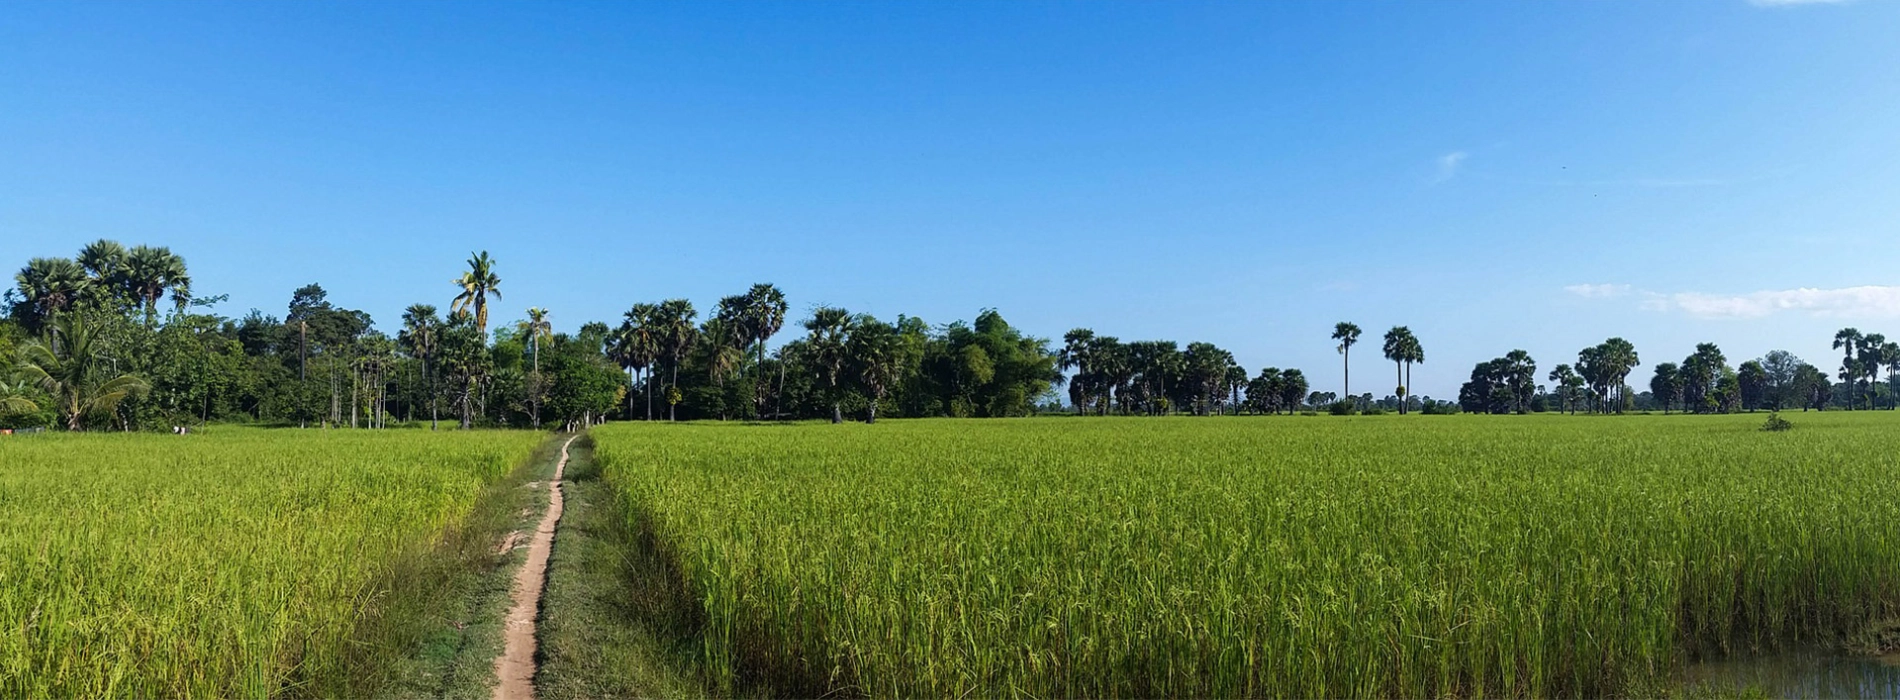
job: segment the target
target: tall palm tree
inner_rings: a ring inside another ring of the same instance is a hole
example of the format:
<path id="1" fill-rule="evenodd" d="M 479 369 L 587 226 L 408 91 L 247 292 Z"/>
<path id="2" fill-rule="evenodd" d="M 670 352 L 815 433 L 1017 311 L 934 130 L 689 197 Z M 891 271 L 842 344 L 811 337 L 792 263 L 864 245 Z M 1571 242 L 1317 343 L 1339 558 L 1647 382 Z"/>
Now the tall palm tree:
<path id="1" fill-rule="evenodd" d="M 842 423 L 841 403 L 838 393 L 839 380 L 847 354 L 847 344 L 855 322 L 854 317 L 844 309 L 833 307 L 819 307 L 813 311 L 813 317 L 804 321 L 803 326 L 808 332 L 808 345 L 814 359 L 826 375 L 833 405 L 832 423 Z"/>
<path id="2" fill-rule="evenodd" d="M 658 307 L 655 320 L 658 332 L 658 345 L 669 359 L 671 378 L 669 389 L 669 421 L 677 420 L 676 403 L 670 397 L 678 389 L 678 369 L 686 353 L 692 348 L 697 336 L 697 328 L 695 321 L 697 313 L 690 301 L 683 299 L 671 299 L 662 302 Z"/>
<path id="3" fill-rule="evenodd" d="M 1854 409 L 1856 402 L 1855 384 L 1858 377 L 1858 368 L 1854 360 L 1854 354 L 1862 338 L 1862 333 L 1852 326 L 1838 330 L 1834 337 L 1832 348 L 1844 350 L 1844 357 L 1842 365 L 1841 377 L 1848 386 L 1849 397 L 1847 404 L 1850 411 Z"/>
<path id="4" fill-rule="evenodd" d="M 869 391 L 867 424 L 876 424 L 878 404 L 901 378 L 905 367 L 903 343 L 895 328 L 868 315 L 862 315 L 854 322 L 848 342 L 851 361 L 857 372 L 859 382 Z"/>
<path id="5" fill-rule="evenodd" d="M 89 289 L 95 293 L 95 298 L 108 297 L 124 291 L 127 283 L 126 266 L 129 254 L 122 244 L 106 239 L 100 239 L 84 246 L 76 259 L 88 275 Z"/>
<path id="6" fill-rule="evenodd" d="M 21 378 L 38 386 L 53 398 L 56 409 L 64 419 L 68 430 L 81 431 L 85 419 L 94 414 L 112 412 L 123 399 L 149 391 L 149 384 L 136 376 L 116 372 L 94 327 L 76 314 L 60 320 L 58 325 L 65 342 L 62 350 L 55 350 L 48 344 L 30 340 L 21 349 Z"/>
<path id="7" fill-rule="evenodd" d="M 1415 394 L 1410 377 L 1412 366 L 1416 363 L 1423 363 L 1426 359 L 1421 343 L 1416 336 L 1411 334 L 1408 328 L 1408 337 L 1404 360 L 1405 369 L 1404 376 L 1404 385 L 1407 390 L 1407 398 Z"/>
<path id="8" fill-rule="evenodd" d="M 1862 366 L 1863 375 L 1868 378 L 1869 410 L 1877 409 L 1879 373 L 1886 363 L 1885 347 L 1889 344 L 1882 333 L 1867 333 L 1858 342 L 1859 361 Z"/>
<path id="9" fill-rule="evenodd" d="M 436 307 L 426 304 L 413 304 L 406 309 L 403 316 L 403 330 L 399 332 L 398 341 L 404 345 L 410 354 L 421 361 L 430 402 L 431 431 L 438 429 L 437 393 L 435 386 L 435 375 L 431 371 L 430 362 L 439 342 L 439 329 L 441 324 Z"/>
<path id="10" fill-rule="evenodd" d="M 1071 402 L 1079 415 L 1083 412 L 1083 401 L 1088 399 L 1093 380 L 1094 364 L 1090 354 L 1096 337 L 1092 330 L 1084 328 L 1077 328 L 1069 331 L 1064 335 L 1064 345 L 1058 354 L 1058 368 L 1065 370 L 1075 370 L 1075 375 L 1070 382 L 1070 390 Z"/>
<path id="11" fill-rule="evenodd" d="M 717 385 L 723 395 L 725 381 L 740 369 L 746 357 L 743 347 L 749 344 L 741 321 L 735 310 L 741 307 L 736 306 L 730 311 L 722 300 L 720 313 L 703 324 L 699 334 L 704 348 L 709 379 Z M 727 418 L 722 400 L 721 420 Z M 726 299 L 744 301 L 739 297 L 729 297 Z"/>
<path id="12" fill-rule="evenodd" d="M 467 260 L 470 269 L 452 282 L 462 291 L 453 299 L 452 312 L 458 315 L 465 315 L 472 312 L 477 329 L 485 340 L 488 315 L 487 305 L 489 295 L 499 299 L 502 295 L 499 289 L 500 279 L 494 272 L 494 261 L 485 250 Z"/>
<path id="13" fill-rule="evenodd" d="M 1895 392 L 1900 386 L 1896 386 L 1895 378 L 1900 376 L 1900 342 L 1889 341 L 1883 344 L 1881 352 L 1886 364 L 1886 368 L 1889 374 L 1890 404 L 1890 410 L 1900 408 L 1900 393 Z"/>
<path id="14" fill-rule="evenodd" d="M 164 247 L 141 246 L 130 249 L 125 261 L 124 273 L 129 289 L 145 311 L 147 324 L 155 323 L 157 303 L 170 290 L 175 298 L 188 301 L 190 282 L 184 259 Z M 180 289 L 187 290 L 181 294 Z"/>
<path id="15" fill-rule="evenodd" d="M 1406 399 L 1409 388 L 1406 382 L 1405 365 L 1409 359 L 1412 349 L 1418 342 L 1406 326 L 1395 326 L 1384 334 L 1383 354 L 1385 358 L 1395 363 L 1395 372 L 1398 382 L 1396 394 L 1399 401 L 1399 413 L 1406 414 Z"/>
<path id="16" fill-rule="evenodd" d="M 88 285 L 87 274 L 77 262 L 64 258 L 34 258 L 15 275 L 16 284 L 36 317 L 35 325 L 53 329 L 56 333 L 51 339 L 54 351 L 58 349 L 57 325 L 55 321 L 62 311 L 70 310 Z"/>
<path id="17" fill-rule="evenodd" d="M 538 430 L 540 423 L 540 395 L 542 391 L 538 359 L 540 343 L 542 339 L 551 337 L 552 333 L 548 317 L 548 310 L 541 307 L 531 307 L 527 310 L 528 320 L 522 323 L 520 329 L 527 337 L 531 345 L 533 378 L 530 384 L 531 388 L 530 398 L 533 405 L 533 415 L 532 422 L 534 429 Z"/>
<path id="18" fill-rule="evenodd" d="M 623 344 L 622 366 L 631 372 L 638 371 L 643 375 L 647 407 L 646 419 L 652 421 L 652 366 L 657 362 L 660 352 L 659 307 L 653 304 L 642 303 L 634 305 L 625 315 L 622 326 Z"/>
<path id="19" fill-rule="evenodd" d="M 1344 387 L 1343 396 L 1351 398 L 1350 385 L 1350 368 L 1349 357 L 1350 347 L 1356 343 L 1361 334 L 1361 329 L 1353 323 L 1347 322 L 1338 322 L 1330 339 L 1338 341 L 1337 351 L 1342 355 L 1344 368 Z"/>
<path id="20" fill-rule="evenodd" d="M 752 286 L 745 296 L 747 300 L 746 324 L 757 353 L 756 371 L 764 372 L 767 341 L 783 328 L 788 307 L 784 294 L 774 284 L 760 283 Z M 763 377 L 756 377 L 755 382 L 755 416 L 762 417 L 768 384 Z"/>

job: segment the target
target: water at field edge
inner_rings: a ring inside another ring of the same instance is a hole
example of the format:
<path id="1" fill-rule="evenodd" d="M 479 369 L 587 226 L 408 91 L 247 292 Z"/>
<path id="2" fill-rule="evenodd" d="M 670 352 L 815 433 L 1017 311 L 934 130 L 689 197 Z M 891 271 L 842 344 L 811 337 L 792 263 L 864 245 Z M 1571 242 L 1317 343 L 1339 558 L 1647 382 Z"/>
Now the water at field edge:
<path id="1" fill-rule="evenodd" d="M 1711 687 L 1761 691 L 1771 698 L 1811 699 L 1828 698 L 1858 698 L 1900 700 L 1900 651 L 1877 656 L 1848 656 L 1818 652 L 1797 652 L 1763 657 L 1725 660 L 1695 664 L 1683 673 L 1684 685 L 1706 684 Z"/>

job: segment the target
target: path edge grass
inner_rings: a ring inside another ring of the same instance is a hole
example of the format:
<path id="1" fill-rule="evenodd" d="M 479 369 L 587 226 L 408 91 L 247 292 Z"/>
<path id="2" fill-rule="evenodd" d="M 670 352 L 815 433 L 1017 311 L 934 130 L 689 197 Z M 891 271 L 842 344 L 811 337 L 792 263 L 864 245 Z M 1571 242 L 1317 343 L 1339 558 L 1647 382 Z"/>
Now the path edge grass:
<path id="1" fill-rule="evenodd" d="M 506 475 L 486 486 L 461 520 L 387 564 L 370 587 L 347 654 L 347 677 L 309 679 L 285 694 L 291 697 L 427 698 L 446 697 L 487 697 L 494 684 L 494 659 L 503 652 L 503 629 L 515 573 L 526 561 L 528 537 L 548 506 L 546 492 L 567 434 L 551 434 Z M 522 532 L 521 544 L 504 552 L 497 549 L 510 532 Z"/>

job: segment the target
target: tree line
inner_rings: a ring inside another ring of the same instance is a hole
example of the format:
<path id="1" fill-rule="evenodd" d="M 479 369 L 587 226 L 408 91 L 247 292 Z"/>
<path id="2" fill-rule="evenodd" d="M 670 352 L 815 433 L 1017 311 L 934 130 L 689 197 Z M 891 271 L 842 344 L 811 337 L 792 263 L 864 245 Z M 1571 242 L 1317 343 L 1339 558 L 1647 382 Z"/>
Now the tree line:
<path id="1" fill-rule="evenodd" d="M 1730 369 L 1719 348 L 1705 343 L 1680 363 L 1660 363 L 1644 393 L 1627 385 L 1640 360 L 1632 343 L 1613 337 L 1551 370 L 1540 385 L 1535 361 L 1521 349 L 1476 365 L 1454 403 L 1409 392 L 1411 368 L 1425 361 L 1423 344 L 1405 325 L 1388 329 L 1379 350 L 1392 365 L 1394 389 L 1383 398 L 1352 393 L 1351 358 L 1363 332 L 1343 321 L 1331 333 L 1345 372 L 1340 394 L 1314 388 L 1300 369 L 1267 367 L 1250 374 L 1228 350 L 1207 342 L 1125 341 L 1080 327 L 1065 333 L 1059 346 L 1013 327 L 993 308 L 972 319 L 933 326 L 911 315 L 888 320 L 823 305 L 794 320 L 782 290 L 763 283 L 717 301 L 702 315 L 690 300 L 675 298 L 631 305 L 616 325 L 590 321 L 574 333 L 555 333 L 549 309 L 527 306 L 522 320 L 490 328 L 491 310 L 503 295 L 496 262 L 486 251 L 474 253 L 446 291 L 446 312 L 429 302 L 407 306 L 393 337 L 377 329 L 369 313 L 336 305 L 319 283 L 293 289 L 281 317 L 256 310 L 232 319 L 214 310 L 228 297 L 195 297 L 185 259 L 167 249 L 99 240 L 69 258 L 34 258 L 14 276 L 17 287 L 0 296 L 0 427 L 133 430 L 224 421 L 381 428 L 393 425 L 522 426 L 603 419 L 682 420 L 705 419 L 875 421 L 880 417 L 1003 417 L 1062 411 L 1080 415 L 1273 414 L 1305 411 L 1475 413 L 1690 411 L 1895 407 L 1900 347 L 1881 336 L 1844 328 L 1834 340 L 1844 357 L 1836 385 L 1826 373 L 1780 350 Z"/>

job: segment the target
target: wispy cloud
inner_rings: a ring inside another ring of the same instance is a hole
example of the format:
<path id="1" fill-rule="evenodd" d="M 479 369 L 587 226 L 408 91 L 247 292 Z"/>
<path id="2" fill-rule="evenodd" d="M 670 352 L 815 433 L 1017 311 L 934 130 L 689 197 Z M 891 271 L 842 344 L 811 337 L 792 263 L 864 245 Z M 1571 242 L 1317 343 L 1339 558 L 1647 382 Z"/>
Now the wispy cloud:
<path id="1" fill-rule="evenodd" d="M 1457 176 L 1463 165 L 1470 155 L 1464 151 L 1455 151 L 1440 156 L 1437 160 L 1437 172 L 1434 182 L 1445 182 Z"/>
<path id="2" fill-rule="evenodd" d="M 1806 5 L 1831 4 L 1842 4 L 1851 0 L 1747 0 L 1749 4 L 1759 7 L 1788 7 Z"/>
<path id="3" fill-rule="evenodd" d="M 1900 286 L 1868 285 L 1833 289 L 1802 288 L 1785 290 L 1768 290 L 1736 295 L 1726 295 L 1690 292 L 1668 294 L 1646 293 L 1647 299 L 1640 305 L 1646 310 L 1682 313 L 1692 317 L 1710 319 L 1758 319 L 1784 312 L 1804 313 L 1814 317 L 1833 318 L 1867 317 L 1872 318 L 1900 318 Z"/>
<path id="4" fill-rule="evenodd" d="M 1565 291 L 1584 298 L 1610 298 L 1619 297 L 1630 293 L 1631 289 L 1630 285 L 1622 284 L 1578 284 L 1564 287 Z"/>

